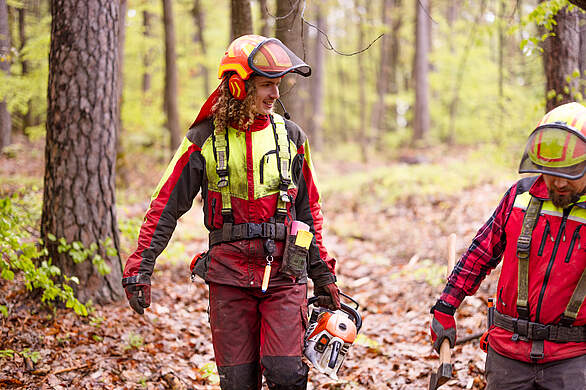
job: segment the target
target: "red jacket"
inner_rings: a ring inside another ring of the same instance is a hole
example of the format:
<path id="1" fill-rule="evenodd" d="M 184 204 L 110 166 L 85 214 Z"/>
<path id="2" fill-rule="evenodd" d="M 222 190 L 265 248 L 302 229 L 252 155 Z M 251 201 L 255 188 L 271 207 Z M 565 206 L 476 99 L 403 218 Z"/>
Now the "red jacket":
<path id="1" fill-rule="evenodd" d="M 137 250 L 128 258 L 123 275 L 123 284 L 148 281 L 153 271 L 156 259 L 166 246 L 176 226 L 178 218 L 190 209 L 196 195 L 201 191 L 203 200 L 204 224 L 210 231 L 222 228 L 222 198 L 217 185 L 216 163 L 212 138 L 213 127 L 211 117 L 191 128 L 168 168 L 154 194 L 139 235 Z M 275 214 L 279 189 L 279 174 L 277 166 L 275 137 L 268 116 L 258 116 L 252 126 L 245 130 L 228 129 L 229 143 L 229 158 L 228 162 L 232 210 L 235 224 L 268 222 Z M 335 281 L 334 269 L 335 260 L 329 256 L 322 243 L 322 229 L 323 219 L 306 136 L 294 122 L 285 120 L 284 124 L 289 138 L 292 183 L 287 191 L 294 201 L 287 204 L 288 215 L 285 224 L 294 219 L 307 223 L 316 237 L 309 249 L 307 272 L 296 280 L 278 274 L 283 248 L 283 242 L 277 242 L 272 269 L 270 285 L 297 283 L 306 283 L 308 275 L 318 287 Z M 210 251 L 211 259 L 206 280 L 212 282 L 243 287 L 260 287 L 266 262 L 262 239 L 251 239 L 215 245 Z"/>
<path id="2" fill-rule="evenodd" d="M 546 185 L 542 176 L 521 179 L 508 190 L 492 216 L 478 232 L 467 252 L 462 256 L 451 275 L 440 299 L 458 308 L 464 297 L 475 293 L 483 279 L 504 258 L 497 290 L 496 310 L 517 319 L 518 260 L 517 255 L 517 240 L 520 234 L 525 211 L 531 195 L 544 200 L 539 218 L 532 234 L 529 262 L 529 278 L 528 301 L 531 321 L 546 324 L 558 324 L 574 290 L 586 266 L 586 230 L 581 231 L 586 219 L 586 196 L 582 196 L 578 202 L 572 206 L 569 215 L 564 217 L 563 210 L 555 208 L 549 199 Z M 531 342 L 511 340 L 512 332 L 494 326 L 489 333 L 489 344 L 499 353 L 514 359 L 530 362 Z M 538 361 L 543 363 L 586 354 L 586 342 L 557 343 L 545 340 L 544 345 L 544 358 Z M 583 304 L 572 326 L 586 326 L 586 305 Z"/>

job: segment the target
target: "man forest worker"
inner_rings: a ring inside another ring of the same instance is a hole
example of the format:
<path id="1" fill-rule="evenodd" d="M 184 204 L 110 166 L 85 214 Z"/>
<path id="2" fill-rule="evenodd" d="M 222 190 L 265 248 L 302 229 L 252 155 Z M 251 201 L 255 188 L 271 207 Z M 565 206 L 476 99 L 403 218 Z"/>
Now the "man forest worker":
<path id="1" fill-rule="evenodd" d="M 434 316 L 430 329 L 436 352 L 445 338 L 454 346 L 456 339 L 455 311 L 465 297 L 475 293 L 484 277 L 504 258 L 496 294 L 496 308 L 493 326 L 489 329 L 486 365 L 486 376 L 489 390 L 513 389 L 518 390 L 541 389 L 569 390 L 586 389 L 586 277 L 586 170 L 586 108 L 578 103 L 569 103 L 558 107 L 546 114 L 529 137 L 519 169 L 519 173 L 539 173 L 540 175 L 521 179 L 508 190 L 491 217 L 479 231 L 468 250 L 456 265 L 440 298 L 431 310 Z"/>
<path id="2" fill-rule="evenodd" d="M 335 260 L 329 256 L 322 243 L 322 217 L 307 137 L 296 124 L 272 112 L 279 95 L 279 84 L 284 75 L 291 72 L 307 77 L 312 69 L 276 39 L 253 35 L 236 38 L 228 47 L 219 67 L 220 85 L 207 100 L 174 157 L 154 194 L 138 239 L 138 247 L 126 263 L 122 282 L 131 306 L 139 315 L 150 303 L 150 280 L 157 257 L 167 245 L 179 217 L 187 211 L 200 189 L 203 199 L 204 223 L 209 230 L 209 252 L 196 259 L 195 267 L 209 285 L 209 313 L 214 351 L 222 389 L 260 389 L 263 372 L 270 389 L 306 389 L 308 367 L 302 360 L 303 337 L 307 321 L 307 276 L 311 278 L 321 303 L 337 309 L 340 305 L 334 270 Z M 284 265 L 285 238 L 292 234 L 291 227 L 301 222 L 309 226 L 310 235 L 303 250 L 299 263 Z"/>

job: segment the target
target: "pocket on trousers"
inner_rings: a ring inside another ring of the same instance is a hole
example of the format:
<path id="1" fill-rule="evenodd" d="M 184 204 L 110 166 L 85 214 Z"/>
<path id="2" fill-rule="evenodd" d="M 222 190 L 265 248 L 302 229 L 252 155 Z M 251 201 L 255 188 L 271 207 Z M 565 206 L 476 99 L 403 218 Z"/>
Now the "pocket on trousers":
<path id="1" fill-rule="evenodd" d="M 295 244 L 296 236 L 288 235 L 287 238 L 283 255 L 282 262 L 279 272 L 281 273 L 298 279 L 303 273 L 306 267 L 306 263 L 308 254 L 308 249 Z"/>

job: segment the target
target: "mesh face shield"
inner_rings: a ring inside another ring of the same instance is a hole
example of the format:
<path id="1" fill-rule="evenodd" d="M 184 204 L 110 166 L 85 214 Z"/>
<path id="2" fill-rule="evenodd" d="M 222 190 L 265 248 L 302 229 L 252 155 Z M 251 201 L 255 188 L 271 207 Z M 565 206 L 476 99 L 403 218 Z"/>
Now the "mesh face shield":
<path id="1" fill-rule="evenodd" d="M 257 74 L 265 77 L 274 78 L 280 77 L 290 72 L 299 74 L 305 77 L 311 76 L 311 68 L 284 45 L 282 42 L 275 38 L 268 38 L 255 47 L 248 57 L 248 65 Z"/>
<path id="2" fill-rule="evenodd" d="M 572 180 L 581 178 L 586 173 L 586 139 L 581 133 L 572 130 L 563 125 L 549 124 L 539 127 L 531 134 L 527 143 L 519 168 L 519 173 L 539 173 L 556 176 Z"/>

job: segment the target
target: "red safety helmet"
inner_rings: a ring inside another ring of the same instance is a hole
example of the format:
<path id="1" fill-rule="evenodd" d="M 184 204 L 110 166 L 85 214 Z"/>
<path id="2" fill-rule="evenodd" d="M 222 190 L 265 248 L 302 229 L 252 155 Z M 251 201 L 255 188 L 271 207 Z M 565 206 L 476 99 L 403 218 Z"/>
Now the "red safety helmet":
<path id="1" fill-rule="evenodd" d="M 552 110 L 546 114 L 529 137 L 519 168 L 519 173 L 539 173 L 551 175 L 573 180 L 581 178 L 586 172 L 586 107 L 578 103 L 574 102 L 562 105 Z"/>
<path id="2" fill-rule="evenodd" d="M 248 80 L 253 73 L 266 77 L 275 78 L 281 77 L 290 72 L 297 73 L 305 77 L 310 76 L 311 68 L 291 51 L 280 41 L 275 38 L 268 38 L 257 35 L 244 35 L 236 39 L 230 44 L 221 61 L 218 72 L 218 78 L 223 78 L 230 75 L 229 84 L 230 91 L 235 98 L 242 100 L 246 95 L 244 80 Z"/>

